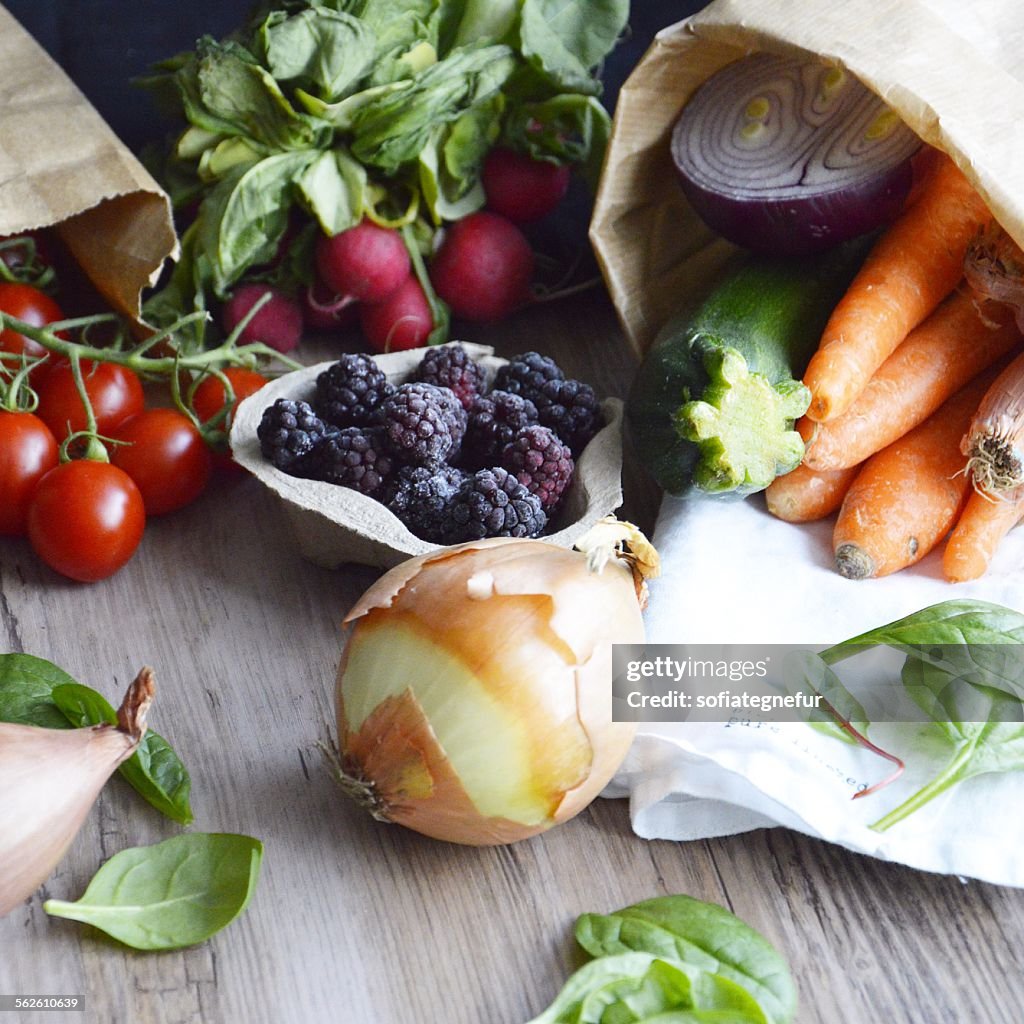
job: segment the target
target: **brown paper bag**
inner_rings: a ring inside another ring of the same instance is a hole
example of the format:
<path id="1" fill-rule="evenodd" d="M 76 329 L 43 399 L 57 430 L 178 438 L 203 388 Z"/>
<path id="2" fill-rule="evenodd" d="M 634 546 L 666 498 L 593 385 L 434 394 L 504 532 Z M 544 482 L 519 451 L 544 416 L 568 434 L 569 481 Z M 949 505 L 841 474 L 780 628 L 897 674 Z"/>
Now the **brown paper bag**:
<path id="1" fill-rule="evenodd" d="M 750 52 L 811 53 L 848 70 L 881 96 L 924 141 L 949 153 L 986 200 L 993 214 L 1020 245 L 1024 245 L 1024 87 L 1020 58 L 1024 45 L 1024 11 L 1019 0 L 979 0 L 967 6 L 956 0 L 748 0 L 716 0 L 697 15 L 662 31 L 620 92 L 611 140 L 591 227 L 591 238 L 613 299 L 631 343 L 642 353 L 685 295 L 704 285 L 732 248 L 701 223 L 681 192 L 669 155 L 669 138 L 674 122 L 693 91 L 716 70 Z"/>
<path id="2" fill-rule="evenodd" d="M 5 9 L 0 6 L 0 235 L 18 234 L 36 228 L 55 227 L 76 260 L 98 290 L 116 311 L 137 318 L 141 289 L 153 283 L 165 258 L 178 252 L 168 198 L 60 68 Z"/>

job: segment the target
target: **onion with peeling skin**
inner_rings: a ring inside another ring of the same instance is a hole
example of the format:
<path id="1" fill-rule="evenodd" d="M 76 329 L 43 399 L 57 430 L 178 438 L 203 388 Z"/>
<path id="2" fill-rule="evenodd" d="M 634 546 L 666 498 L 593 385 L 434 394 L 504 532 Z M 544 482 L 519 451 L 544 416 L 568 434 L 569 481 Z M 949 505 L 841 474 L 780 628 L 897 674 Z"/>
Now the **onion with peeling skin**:
<path id="1" fill-rule="evenodd" d="M 628 541 L 641 560 L 622 550 L 597 572 L 594 556 L 533 540 L 493 539 L 446 548 L 402 563 L 372 586 L 345 619 L 354 626 L 338 672 L 337 702 L 340 749 L 335 767 L 342 787 L 379 819 L 399 823 L 434 838 L 470 845 L 506 844 L 539 833 L 577 814 L 599 794 L 625 757 L 636 727 L 611 721 L 612 642 L 643 643 L 638 563 L 652 576 L 656 556 L 635 528 L 616 523 L 635 532 Z"/>
<path id="2" fill-rule="evenodd" d="M 684 191 L 696 212 L 712 228 L 737 245 L 780 255 L 799 255 L 820 251 L 875 229 L 895 217 L 909 193 L 913 178 L 911 159 L 921 142 L 884 102 L 846 71 L 814 60 L 759 53 L 742 58 L 713 75 L 693 95 L 674 126 L 671 143 L 672 156 Z"/>

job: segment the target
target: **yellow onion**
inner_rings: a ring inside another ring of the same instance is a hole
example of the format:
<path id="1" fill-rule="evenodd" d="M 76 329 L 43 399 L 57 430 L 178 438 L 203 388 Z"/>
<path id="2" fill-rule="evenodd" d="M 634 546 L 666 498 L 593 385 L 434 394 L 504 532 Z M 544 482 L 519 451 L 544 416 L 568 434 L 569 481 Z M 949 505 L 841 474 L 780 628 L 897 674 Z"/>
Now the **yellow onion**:
<path id="1" fill-rule="evenodd" d="M 400 823 L 434 838 L 474 845 L 508 843 L 539 833 L 577 814 L 595 798 L 621 764 L 635 732 L 633 724 L 611 722 L 612 643 L 643 643 L 644 576 L 656 572 L 656 555 L 634 526 L 606 519 L 572 551 L 538 540 L 494 539 L 449 547 L 409 560 L 387 573 L 363 595 L 344 621 L 354 623 L 338 673 L 339 781 L 379 819 Z"/>
<path id="2" fill-rule="evenodd" d="M 66 730 L 0 723 L 0 875 L 0 918 L 29 896 L 51 874 L 78 831 L 107 779 L 135 750 L 146 732 L 145 719 L 154 694 L 153 673 L 145 667 L 134 680 L 118 712 L 118 723 Z"/>

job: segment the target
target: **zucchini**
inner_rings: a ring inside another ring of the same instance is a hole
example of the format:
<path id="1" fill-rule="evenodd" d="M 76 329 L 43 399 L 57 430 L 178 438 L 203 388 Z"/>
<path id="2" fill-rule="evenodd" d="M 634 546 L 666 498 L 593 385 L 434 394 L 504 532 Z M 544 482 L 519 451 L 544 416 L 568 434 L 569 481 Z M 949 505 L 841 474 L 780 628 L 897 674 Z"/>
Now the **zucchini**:
<path id="1" fill-rule="evenodd" d="M 812 258 L 791 259 L 739 253 L 709 294 L 684 306 L 662 329 L 639 369 L 626 404 L 626 424 L 636 451 L 664 491 L 679 496 L 694 491 L 740 497 L 765 489 L 775 477 L 796 468 L 803 456 L 804 444 L 793 423 L 809 407 L 810 393 L 799 379 L 816 348 L 829 315 L 861 264 L 875 236 L 864 236 Z"/>

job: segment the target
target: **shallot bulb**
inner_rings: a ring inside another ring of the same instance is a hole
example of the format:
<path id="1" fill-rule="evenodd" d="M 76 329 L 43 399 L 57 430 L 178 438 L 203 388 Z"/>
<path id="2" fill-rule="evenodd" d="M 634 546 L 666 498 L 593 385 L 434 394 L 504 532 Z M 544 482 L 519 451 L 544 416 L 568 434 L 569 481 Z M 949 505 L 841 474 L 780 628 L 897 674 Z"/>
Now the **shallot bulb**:
<path id="1" fill-rule="evenodd" d="M 0 856 L 0 918 L 29 896 L 51 874 L 82 825 L 107 779 L 135 750 L 146 732 L 145 719 L 154 694 L 153 672 L 145 667 L 134 680 L 118 712 L 118 723 L 66 730 L 0 723 Z"/>
<path id="2" fill-rule="evenodd" d="M 400 564 L 371 587 L 346 617 L 354 625 L 338 673 L 337 704 L 340 751 L 337 767 L 342 786 L 380 819 L 399 823 L 434 838 L 472 845 L 506 844 L 539 833 L 577 814 L 595 798 L 623 761 L 636 727 L 611 721 L 612 643 L 643 643 L 642 606 L 646 592 L 641 578 L 656 572 L 656 553 L 630 524 L 602 521 L 582 552 L 535 540 L 495 539 L 444 548 Z"/>

